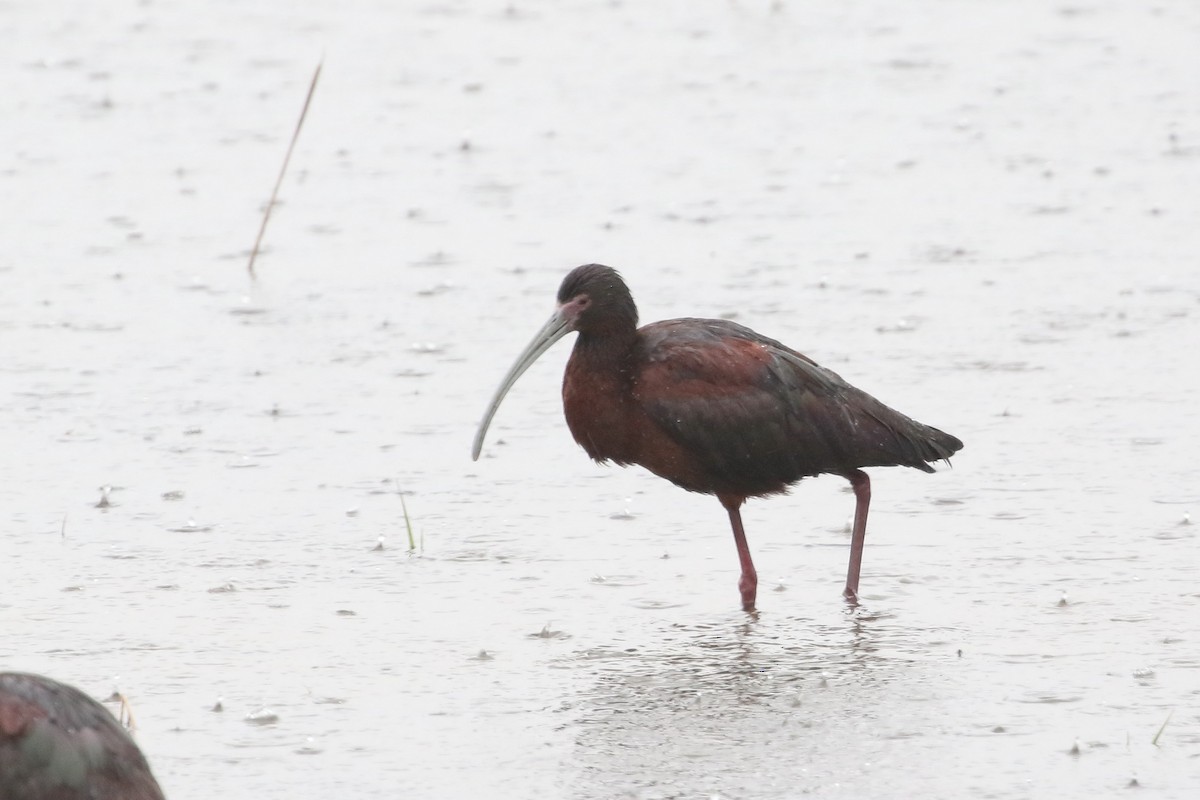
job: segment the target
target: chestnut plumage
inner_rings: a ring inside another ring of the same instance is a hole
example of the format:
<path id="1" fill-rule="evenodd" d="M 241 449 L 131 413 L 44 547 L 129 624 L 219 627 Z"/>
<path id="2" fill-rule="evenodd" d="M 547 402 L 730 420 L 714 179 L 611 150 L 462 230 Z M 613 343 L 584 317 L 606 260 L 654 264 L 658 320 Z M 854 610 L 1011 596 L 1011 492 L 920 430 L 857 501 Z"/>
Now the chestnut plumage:
<path id="1" fill-rule="evenodd" d="M 532 362 L 568 332 L 579 333 L 563 379 L 564 416 L 575 439 L 595 461 L 637 464 L 687 490 L 715 495 L 729 514 L 742 568 L 739 584 L 744 609 L 755 608 L 757 577 L 741 525 L 740 508 L 747 498 L 783 492 L 801 478 L 825 474 L 843 475 L 850 481 L 857 498 L 845 597 L 856 601 L 870 489 L 864 467 L 905 466 L 932 472 L 931 462 L 947 459 L 962 447 L 960 439 L 897 412 L 800 353 L 737 323 L 725 320 L 684 318 L 637 327 L 637 310 L 630 291 L 616 269 L 590 263 L 573 269 L 560 284 L 556 310 L 506 375 L 485 414 L 474 440 L 473 457 L 479 456 L 486 431 L 505 394 Z"/>
<path id="2" fill-rule="evenodd" d="M 0 672 L 0 798 L 19 800 L 163 800 L 163 794 L 140 750 L 112 714 L 95 700 L 70 686 L 36 674 Z"/>

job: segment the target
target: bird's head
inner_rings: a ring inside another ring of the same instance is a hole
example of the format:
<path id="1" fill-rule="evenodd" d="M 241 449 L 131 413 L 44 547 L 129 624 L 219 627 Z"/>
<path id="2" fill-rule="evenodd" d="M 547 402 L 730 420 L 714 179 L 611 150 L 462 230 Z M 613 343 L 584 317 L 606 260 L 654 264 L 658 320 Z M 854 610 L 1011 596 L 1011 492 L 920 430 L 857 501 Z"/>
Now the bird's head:
<path id="1" fill-rule="evenodd" d="M 484 437 L 494 415 L 507 392 L 538 357 L 564 336 L 572 331 L 580 333 L 580 343 L 601 341 L 608 336 L 633 336 L 637 323 L 637 310 L 628 287 L 615 269 L 599 264 L 587 264 L 575 268 L 565 277 L 559 289 L 555 311 L 519 356 L 505 377 L 488 407 L 477 431 L 473 446 L 473 458 L 477 459 L 481 451 Z"/>
<path id="2" fill-rule="evenodd" d="M 634 330 L 637 325 L 637 309 L 631 294 L 620 274 L 613 268 L 599 264 L 587 264 L 575 268 L 562 280 L 557 297 L 557 313 L 566 324 L 566 331 L 577 331 L 584 334 L 602 333 L 612 330 Z"/>

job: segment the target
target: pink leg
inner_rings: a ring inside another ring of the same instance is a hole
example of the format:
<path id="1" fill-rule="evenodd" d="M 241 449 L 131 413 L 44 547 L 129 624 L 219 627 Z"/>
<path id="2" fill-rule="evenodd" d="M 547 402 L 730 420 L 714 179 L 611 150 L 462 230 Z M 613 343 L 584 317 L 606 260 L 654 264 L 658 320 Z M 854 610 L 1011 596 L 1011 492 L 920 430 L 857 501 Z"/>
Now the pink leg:
<path id="1" fill-rule="evenodd" d="M 871 493 L 869 476 L 860 470 L 854 470 L 847 475 L 856 496 L 856 506 L 852 534 L 851 552 L 844 595 L 847 600 L 857 604 L 860 571 L 865 540 L 866 524 Z"/>
<path id="2" fill-rule="evenodd" d="M 736 544 L 742 572 L 738 585 L 741 594 L 744 611 L 755 611 L 757 584 L 757 575 L 748 546 L 744 531 L 740 514 L 740 506 L 745 500 L 741 497 L 718 496 L 718 498 L 728 513 Z"/>

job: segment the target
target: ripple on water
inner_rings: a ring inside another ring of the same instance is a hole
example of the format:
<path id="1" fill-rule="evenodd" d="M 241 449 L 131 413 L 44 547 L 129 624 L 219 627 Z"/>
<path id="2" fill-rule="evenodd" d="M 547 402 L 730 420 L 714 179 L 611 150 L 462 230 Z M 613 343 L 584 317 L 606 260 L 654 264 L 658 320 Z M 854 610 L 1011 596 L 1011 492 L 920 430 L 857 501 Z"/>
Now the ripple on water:
<path id="1" fill-rule="evenodd" d="M 1083 695 L 1073 694 L 1060 694 L 1034 691 L 1029 693 L 1012 697 L 1013 702 L 1029 704 L 1054 704 L 1075 703 L 1079 702 L 1083 699 Z"/>

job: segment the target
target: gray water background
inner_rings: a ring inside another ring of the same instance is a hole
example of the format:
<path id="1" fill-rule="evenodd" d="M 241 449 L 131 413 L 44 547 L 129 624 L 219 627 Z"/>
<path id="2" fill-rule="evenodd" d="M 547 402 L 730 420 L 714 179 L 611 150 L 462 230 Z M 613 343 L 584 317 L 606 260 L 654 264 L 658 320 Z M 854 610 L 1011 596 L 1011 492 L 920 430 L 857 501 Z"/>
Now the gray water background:
<path id="1" fill-rule="evenodd" d="M 0 3 L 0 519 L 0 668 L 42 671 L 104 698 L 116 687 L 133 702 L 138 738 L 170 798 L 527 798 L 957 798 L 1192 797 L 1200 781 L 1200 595 L 1197 550 L 1200 304 L 1200 8 L 1189 2 L 636 3 L 141 2 Z M 565 431 L 557 388 L 568 345 L 551 351 L 510 394 L 478 464 L 468 458 L 475 424 L 504 369 L 547 314 L 564 271 L 589 260 L 623 269 L 646 321 L 683 315 L 731 317 L 798 348 L 895 407 L 962 437 L 967 448 L 938 475 L 878 469 L 858 611 L 840 602 L 853 500 L 841 479 L 806 480 L 790 497 L 751 502 L 743 513 L 763 584 L 757 618 L 737 609 L 737 560 L 721 506 L 641 472 L 592 465 Z M 252 282 L 244 262 L 314 67 L 323 58 L 322 76 Z M 401 491 L 419 547 L 408 552 Z"/>

